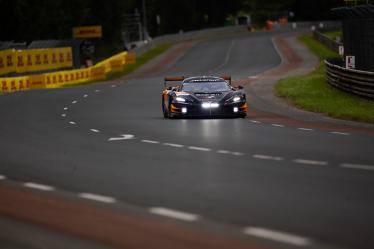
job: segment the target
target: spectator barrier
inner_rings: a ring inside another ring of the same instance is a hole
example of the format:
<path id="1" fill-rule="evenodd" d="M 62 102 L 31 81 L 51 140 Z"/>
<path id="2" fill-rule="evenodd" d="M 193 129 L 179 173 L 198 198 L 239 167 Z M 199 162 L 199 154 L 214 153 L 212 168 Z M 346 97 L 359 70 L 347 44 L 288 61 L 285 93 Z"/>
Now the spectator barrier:
<path id="1" fill-rule="evenodd" d="M 70 68 L 73 66 L 72 59 L 72 51 L 70 47 L 64 47 L 60 48 L 40 49 L 31 49 L 21 50 L 11 49 L 0 51 L 0 75 L 3 75 L 11 73 L 26 73 L 38 71 L 55 70 L 55 69 Z"/>
<path id="2" fill-rule="evenodd" d="M 68 70 L 39 74 L 25 76 L 0 78 L 0 92 L 7 93 L 32 89 L 53 88 L 58 88 L 69 85 L 84 83 L 91 81 L 101 80 L 105 79 L 108 73 L 122 71 L 125 65 L 132 64 L 136 62 L 135 54 L 126 52 L 122 52 L 111 57 L 91 67 L 82 69 Z"/>

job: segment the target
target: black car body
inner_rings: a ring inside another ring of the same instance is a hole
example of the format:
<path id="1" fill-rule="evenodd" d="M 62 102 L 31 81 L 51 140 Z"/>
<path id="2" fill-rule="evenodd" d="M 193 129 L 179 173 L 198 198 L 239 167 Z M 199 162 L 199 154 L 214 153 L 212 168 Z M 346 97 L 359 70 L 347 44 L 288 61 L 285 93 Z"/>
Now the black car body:
<path id="1" fill-rule="evenodd" d="M 246 96 L 242 86 L 234 87 L 231 84 L 231 77 L 197 76 L 199 77 L 166 77 L 164 82 L 165 88 L 162 94 L 162 110 L 165 118 L 184 117 L 239 117 L 244 118 L 247 114 L 248 106 L 246 102 Z M 171 86 L 167 87 L 167 82 L 180 81 L 179 85 L 172 87 Z"/>

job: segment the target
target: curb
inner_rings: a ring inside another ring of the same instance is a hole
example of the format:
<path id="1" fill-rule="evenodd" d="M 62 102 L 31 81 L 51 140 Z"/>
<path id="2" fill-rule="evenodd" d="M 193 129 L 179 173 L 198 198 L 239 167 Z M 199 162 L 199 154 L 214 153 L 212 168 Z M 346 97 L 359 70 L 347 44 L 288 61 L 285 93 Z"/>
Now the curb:
<path id="1" fill-rule="evenodd" d="M 357 132 L 374 134 L 374 125 L 366 123 L 331 118 L 323 114 L 311 112 L 299 109 L 295 107 L 282 98 L 276 96 L 274 92 L 274 87 L 279 80 L 289 76 L 304 75 L 312 71 L 318 63 L 318 59 L 308 51 L 306 47 L 298 43 L 295 36 L 289 36 L 285 37 L 277 36 L 273 41 L 274 46 L 282 60 L 280 65 L 259 75 L 251 77 L 243 81 L 247 84 L 246 90 L 249 97 L 249 103 L 252 108 L 248 115 L 256 117 L 260 114 L 261 118 L 265 117 L 270 120 L 292 125 L 313 127 L 314 128 L 327 128 L 342 131 Z"/>

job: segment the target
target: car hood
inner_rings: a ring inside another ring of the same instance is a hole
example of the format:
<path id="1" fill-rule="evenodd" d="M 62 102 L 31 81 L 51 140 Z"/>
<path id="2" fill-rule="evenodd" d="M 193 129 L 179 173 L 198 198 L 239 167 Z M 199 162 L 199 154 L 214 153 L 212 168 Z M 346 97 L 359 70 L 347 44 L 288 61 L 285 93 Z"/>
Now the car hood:
<path id="1" fill-rule="evenodd" d="M 182 97 L 185 96 L 190 96 L 196 100 L 200 102 L 220 102 L 225 100 L 233 96 L 233 92 L 229 91 L 225 91 L 227 92 L 223 92 L 203 93 L 196 93 L 182 92 L 178 92 L 177 95 Z"/>

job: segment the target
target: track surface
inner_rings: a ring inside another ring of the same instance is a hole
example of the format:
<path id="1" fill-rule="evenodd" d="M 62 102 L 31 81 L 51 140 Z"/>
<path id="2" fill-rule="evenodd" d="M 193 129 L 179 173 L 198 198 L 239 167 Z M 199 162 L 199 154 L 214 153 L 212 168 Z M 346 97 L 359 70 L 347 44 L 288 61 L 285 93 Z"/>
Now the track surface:
<path id="1" fill-rule="evenodd" d="M 72 192 L 90 192 L 114 197 L 125 202 L 147 207 L 158 206 L 197 214 L 216 221 L 242 227 L 253 226 L 283 231 L 303 236 L 326 243 L 349 248 L 374 248 L 374 171 L 361 165 L 374 165 L 374 136 L 334 134 L 329 132 L 316 130 L 311 131 L 273 124 L 255 123 L 255 117 L 244 119 L 216 119 L 166 120 L 162 118 L 160 105 L 163 75 L 176 75 L 231 74 L 235 79 L 255 75 L 278 65 L 280 58 L 271 40 L 271 33 L 201 42 L 196 45 L 174 64 L 158 76 L 146 77 L 116 84 L 101 84 L 69 89 L 24 92 L 0 96 L 0 173 L 18 181 L 31 181 L 54 186 Z M 131 134 L 133 139 L 107 141 L 122 134 Z"/>

